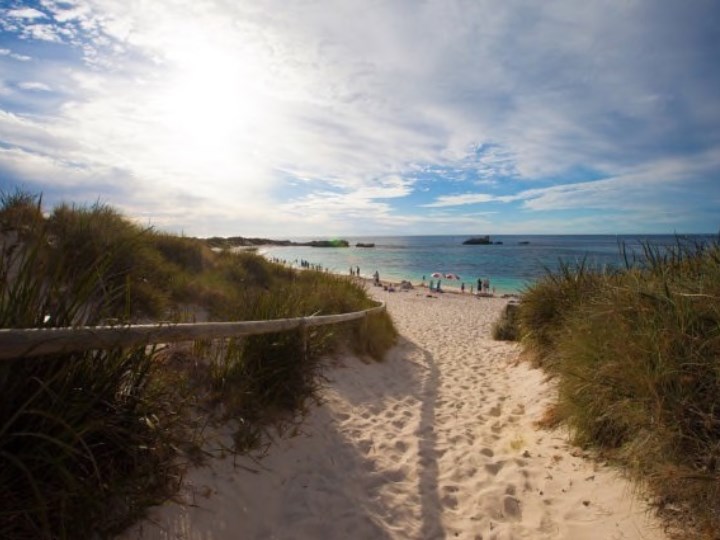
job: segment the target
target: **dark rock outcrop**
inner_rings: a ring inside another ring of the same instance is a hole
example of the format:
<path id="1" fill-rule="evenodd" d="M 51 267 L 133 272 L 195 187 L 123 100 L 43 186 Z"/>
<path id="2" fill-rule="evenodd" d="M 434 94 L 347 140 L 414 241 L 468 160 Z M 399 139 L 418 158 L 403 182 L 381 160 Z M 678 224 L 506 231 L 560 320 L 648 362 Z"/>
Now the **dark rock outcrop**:
<path id="1" fill-rule="evenodd" d="M 473 237 L 464 241 L 462 245 L 488 245 L 492 244 L 491 239 L 487 236 Z"/>

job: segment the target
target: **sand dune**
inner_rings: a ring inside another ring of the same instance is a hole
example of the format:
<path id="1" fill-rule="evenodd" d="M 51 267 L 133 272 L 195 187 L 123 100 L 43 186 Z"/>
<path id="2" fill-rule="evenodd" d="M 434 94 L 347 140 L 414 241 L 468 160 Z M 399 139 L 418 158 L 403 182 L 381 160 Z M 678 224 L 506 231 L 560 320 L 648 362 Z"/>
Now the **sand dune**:
<path id="1" fill-rule="evenodd" d="M 213 461 L 209 466 L 190 471 L 181 497 L 186 504 L 169 503 L 152 511 L 149 519 L 131 530 L 122 538 L 216 540 L 243 538 L 282 539 L 439 539 L 443 538 L 492 539 L 663 539 L 663 531 L 627 482 L 612 469 L 583 458 L 561 431 L 549 432 L 533 427 L 553 393 L 542 373 L 516 361 L 520 350 L 516 345 L 492 341 L 489 329 L 507 301 L 452 293 L 429 299 L 421 292 L 388 293 L 374 287 L 372 294 L 386 301 L 403 337 L 384 363 L 367 363 L 351 356 L 333 359 L 323 405 L 312 409 L 299 435 L 277 440 L 267 457 L 258 463 L 246 457 Z"/>

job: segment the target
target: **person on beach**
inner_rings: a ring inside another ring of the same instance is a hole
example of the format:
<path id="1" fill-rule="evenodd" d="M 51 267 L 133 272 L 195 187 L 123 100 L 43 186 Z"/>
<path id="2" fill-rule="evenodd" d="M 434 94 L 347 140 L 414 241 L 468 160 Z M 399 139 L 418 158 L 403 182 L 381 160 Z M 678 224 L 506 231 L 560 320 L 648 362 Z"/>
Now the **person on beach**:
<path id="1" fill-rule="evenodd" d="M 464 295 L 465 290 L 465 286 L 464 282 L 462 283 L 461 284 L 461 293 L 463 293 Z"/>
<path id="2" fill-rule="evenodd" d="M 482 278 L 478 278 L 477 283 L 477 289 L 479 295 L 482 291 Z"/>
<path id="3" fill-rule="evenodd" d="M 441 280 L 438 280 L 436 287 L 436 292 L 440 293 L 443 292 L 441 288 Z"/>
<path id="4" fill-rule="evenodd" d="M 429 291 L 433 292 L 434 281 L 431 279 L 429 283 Z"/>
<path id="5" fill-rule="evenodd" d="M 356 276 L 360 277 L 360 271 L 359 266 L 356 266 Z"/>
<path id="6" fill-rule="evenodd" d="M 379 272 L 376 270 L 374 274 L 374 279 L 375 285 L 379 285 L 380 283 L 380 279 Z"/>
<path id="7" fill-rule="evenodd" d="M 490 283 L 489 278 L 485 278 L 483 281 L 483 291 L 487 294 L 489 294 L 490 287 Z"/>
<path id="8" fill-rule="evenodd" d="M 350 266 L 349 272 L 352 277 L 354 274 L 354 269 L 351 267 Z"/>

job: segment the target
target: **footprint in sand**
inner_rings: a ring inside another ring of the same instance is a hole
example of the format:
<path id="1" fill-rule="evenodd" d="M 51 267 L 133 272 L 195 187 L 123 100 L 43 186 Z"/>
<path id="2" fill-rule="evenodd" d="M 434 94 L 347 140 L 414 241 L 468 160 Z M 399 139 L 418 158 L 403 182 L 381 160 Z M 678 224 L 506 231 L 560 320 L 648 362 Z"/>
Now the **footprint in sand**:
<path id="1" fill-rule="evenodd" d="M 372 448 L 373 448 L 373 444 L 372 440 L 368 439 L 366 439 L 358 441 L 358 446 L 363 453 L 365 454 L 369 453 Z"/>
<path id="2" fill-rule="evenodd" d="M 392 424 L 395 428 L 400 429 L 404 428 L 406 424 L 406 420 L 403 419 L 393 420 Z"/>
<path id="3" fill-rule="evenodd" d="M 484 466 L 487 472 L 494 476 L 498 474 L 499 472 L 503 467 L 505 462 L 503 461 L 497 461 L 497 462 L 486 464 Z"/>
<path id="4" fill-rule="evenodd" d="M 395 483 L 400 482 L 406 479 L 406 473 L 402 470 L 392 470 L 388 471 L 383 475 L 386 480 Z"/>
<path id="5" fill-rule="evenodd" d="M 522 514 L 520 505 L 519 500 L 512 496 L 509 495 L 504 498 L 503 503 L 504 514 L 507 518 L 511 520 L 518 521 L 522 519 Z"/>
<path id="6" fill-rule="evenodd" d="M 456 509 L 458 505 L 458 501 L 456 497 L 452 495 L 446 494 L 441 499 L 442 504 L 447 507 L 452 509 Z"/>
<path id="7" fill-rule="evenodd" d="M 525 408 L 523 404 L 519 404 L 512 410 L 511 414 L 516 415 L 521 415 L 525 413 Z"/>

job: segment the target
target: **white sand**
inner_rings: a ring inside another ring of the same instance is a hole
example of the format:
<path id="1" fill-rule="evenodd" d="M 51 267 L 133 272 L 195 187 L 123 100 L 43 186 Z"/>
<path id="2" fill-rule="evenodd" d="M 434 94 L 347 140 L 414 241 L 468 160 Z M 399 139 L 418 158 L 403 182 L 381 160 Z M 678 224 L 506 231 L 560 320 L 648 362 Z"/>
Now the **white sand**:
<path id="1" fill-rule="evenodd" d="M 188 474 L 183 497 L 191 506 L 169 503 L 152 511 L 150 519 L 127 533 L 123 538 L 203 540 L 256 539 L 514 539 L 665 539 L 660 525 L 633 494 L 633 488 L 612 469 L 582 458 L 580 452 L 569 445 L 565 433 L 544 431 L 533 426 L 553 393 L 541 372 L 517 361 L 519 346 L 491 340 L 490 329 L 506 300 L 450 294 L 428 299 L 419 291 L 388 293 L 374 287 L 373 294 L 386 301 L 403 338 L 384 363 L 365 363 L 348 355 L 327 371 L 331 381 L 324 395 L 325 404 L 312 410 L 298 436 L 279 440 L 259 465 L 246 457 L 218 461 Z"/>

